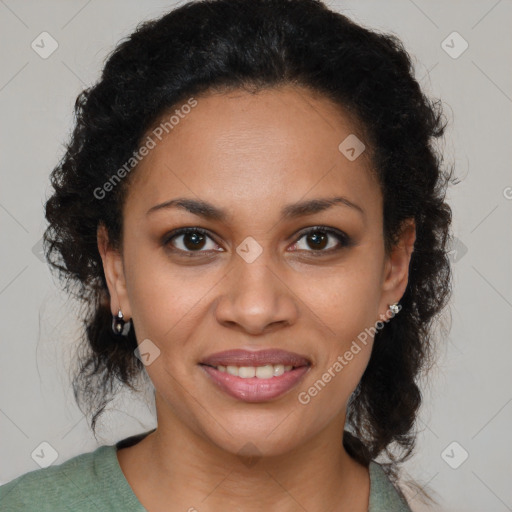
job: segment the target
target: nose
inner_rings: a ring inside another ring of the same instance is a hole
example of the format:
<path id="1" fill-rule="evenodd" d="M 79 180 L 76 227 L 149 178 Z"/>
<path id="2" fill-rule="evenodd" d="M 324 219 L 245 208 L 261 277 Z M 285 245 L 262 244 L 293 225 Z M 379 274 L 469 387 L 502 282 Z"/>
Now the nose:
<path id="1" fill-rule="evenodd" d="M 236 255 L 232 270 L 225 277 L 216 306 L 215 314 L 218 322 L 226 327 L 235 328 L 248 334 L 257 335 L 265 333 L 287 326 L 291 326 L 297 321 L 299 310 L 297 303 L 298 299 L 286 281 L 286 270 L 278 271 L 278 266 L 274 265 L 264 251 L 253 261 L 249 262 Z"/>

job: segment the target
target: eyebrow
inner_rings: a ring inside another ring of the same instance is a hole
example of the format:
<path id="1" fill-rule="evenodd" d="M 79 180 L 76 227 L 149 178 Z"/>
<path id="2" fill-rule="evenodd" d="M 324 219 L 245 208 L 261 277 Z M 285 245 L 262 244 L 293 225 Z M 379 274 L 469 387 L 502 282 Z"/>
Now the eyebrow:
<path id="1" fill-rule="evenodd" d="M 365 211 L 358 205 L 342 196 L 328 198 L 320 198 L 308 200 L 286 205 L 281 212 L 281 219 L 286 220 L 309 215 L 324 211 L 336 205 L 339 205 L 351 208 L 357 211 L 365 218 Z M 188 198 L 177 198 L 154 206 L 147 211 L 146 215 L 159 211 L 171 208 L 180 208 L 203 218 L 216 221 L 226 221 L 228 217 L 228 212 L 205 201 Z"/>

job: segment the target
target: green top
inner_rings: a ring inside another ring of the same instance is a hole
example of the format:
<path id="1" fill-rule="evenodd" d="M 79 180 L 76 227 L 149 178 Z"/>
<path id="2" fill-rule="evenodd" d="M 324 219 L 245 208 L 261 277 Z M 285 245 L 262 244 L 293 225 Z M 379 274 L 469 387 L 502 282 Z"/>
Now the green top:
<path id="1" fill-rule="evenodd" d="M 116 455 L 117 449 L 134 444 L 153 431 L 151 431 L 121 440 L 114 445 L 100 446 L 94 451 L 78 455 L 58 465 L 34 470 L 20 476 L 0 487 L 0 511 L 5 512 L 58 512 L 62 511 L 85 512 L 147 512 L 133 492 L 121 469 Z M 378 463 L 371 461 L 369 466 L 370 474 L 370 495 L 368 512 L 412 512 L 392 484 Z"/>

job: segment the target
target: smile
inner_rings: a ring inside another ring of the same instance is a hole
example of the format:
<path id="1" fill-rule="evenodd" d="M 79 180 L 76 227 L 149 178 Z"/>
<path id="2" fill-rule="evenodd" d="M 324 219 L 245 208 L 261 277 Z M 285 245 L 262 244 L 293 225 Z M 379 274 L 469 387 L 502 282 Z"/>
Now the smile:
<path id="1" fill-rule="evenodd" d="M 280 376 L 287 372 L 291 371 L 293 367 L 292 365 L 275 364 L 277 365 L 268 364 L 263 366 L 233 366 L 231 365 L 227 366 L 219 365 L 214 367 L 221 372 L 247 379 L 248 378 L 256 377 L 260 379 L 267 379 Z"/>
<path id="2" fill-rule="evenodd" d="M 259 367 L 250 367 L 222 366 L 218 367 L 200 364 L 209 381 L 222 391 L 233 398 L 246 402 L 263 402 L 279 398 L 296 386 L 310 369 L 310 365 L 298 367 L 278 365 L 267 365 Z"/>

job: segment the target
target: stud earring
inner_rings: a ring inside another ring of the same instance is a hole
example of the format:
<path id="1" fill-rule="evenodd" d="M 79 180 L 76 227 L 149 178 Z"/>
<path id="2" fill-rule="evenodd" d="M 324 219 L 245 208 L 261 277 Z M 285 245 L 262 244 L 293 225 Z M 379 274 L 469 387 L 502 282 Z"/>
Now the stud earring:
<path id="1" fill-rule="evenodd" d="M 401 309 L 401 305 L 397 302 L 394 303 L 389 305 L 389 307 L 390 311 L 394 314 L 397 314 Z"/>
<path id="2" fill-rule="evenodd" d="M 130 321 L 124 321 L 123 314 L 120 308 L 117 315 L 113 315 L 112 324 L 112 330 L 116 335 L 121 336 L 127 336 L 130 330 L 131 325 Z"/>

